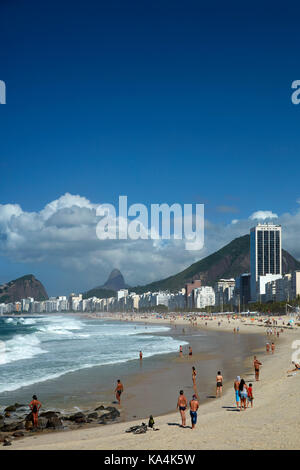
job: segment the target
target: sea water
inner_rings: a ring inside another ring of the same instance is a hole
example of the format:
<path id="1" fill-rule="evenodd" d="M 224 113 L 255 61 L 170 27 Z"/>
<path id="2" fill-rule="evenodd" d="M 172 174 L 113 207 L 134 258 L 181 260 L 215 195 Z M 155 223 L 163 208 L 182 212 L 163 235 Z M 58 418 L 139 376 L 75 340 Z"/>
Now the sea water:
<path id="1" fill-rule="evenodd" d="M 58 314 L 54 315 L 26 316 L 20 317 L 0 317 L 0 339 L 1 343 L 0 358 L 0 394 L 14 391 L 43 382 L 52 380 L 73 372 L 98 366 L 106 366 L 124 363 L 138 359 L 140 350 L 142 350 L 144 359 L 159 354 L 165 354 L 178 351 L 180 342 L 170 336 L 162 334 L 169 330 L 169 326 L 135 324 L 131 322 L 121 322 L 96 319 L 73 317 L 69 315 Z"/>

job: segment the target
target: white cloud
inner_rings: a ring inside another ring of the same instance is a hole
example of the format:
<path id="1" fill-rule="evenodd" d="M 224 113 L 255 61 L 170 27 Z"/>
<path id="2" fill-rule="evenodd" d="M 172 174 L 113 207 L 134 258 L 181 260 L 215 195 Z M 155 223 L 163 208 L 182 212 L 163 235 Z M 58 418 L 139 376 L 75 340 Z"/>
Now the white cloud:
<path id="1" fill-rule="evenodd" d="M 98 205 L 81 196 L 67 193 L 49 204 L 39 212 L 24 212 L 18 204 L 0 205 L 0 254 L 15 262 L 30 263 L 31 266 L 39 263 L 46 267 L 52 265 L 58 270 L 62 269 L 68 273 L 69 279 L 80 279 L 80 283 L 92 287 L 105 281 L 110 271 L 116 267 L 122 271 L 128 284 L 132 285 L 141 284 L 160 279 L 176 273 L 193 263 L 219 249 L 235 238 L 247 234 L 257 219 L 274 218 L 283 226 L 283 247 L 300 259 L 299 235 L 300 231 L 300 210 L 294 214 L 286 213 L 279 217 L 271 211 L 257 211 L 246 219 L 235 219 L 228 223 L 216 224 L 205 218 L 205 233 L 204 248 L 200 251 L 186 251 L 185 240 L 171 240 L 164 242 L 157 240 L 99 240 L 96 235 L 96 226 L 99 219 L 96 215 L 96 209 Z"/>
<path id="2" fill-rule="evenodd" d="M 264 211 L 260 210 L 255 212 L 248 218 L 251 220 L 262 220 L 278 218 L 278 217 L 279 216 L 271 211 Z"/>

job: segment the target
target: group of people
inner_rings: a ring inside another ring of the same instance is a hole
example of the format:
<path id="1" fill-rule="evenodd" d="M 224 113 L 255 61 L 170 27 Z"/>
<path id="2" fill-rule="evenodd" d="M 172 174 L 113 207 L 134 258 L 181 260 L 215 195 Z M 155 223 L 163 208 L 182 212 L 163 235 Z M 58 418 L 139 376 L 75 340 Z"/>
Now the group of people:
<path id="1" fill-rule="evenodd" d="M 177 409 L 179 409 L 182 421 L 181 427 L 186 427 L 186 410 L 188 406 L 188 401 L 185 395 L 183 390 L 180 390 L 179 399 L 178 397 L 177 405 Z M 196 394 L 193 394 L 191 401 L 189 403 L 191 422 L 192 426 L 192 430 L 196 428 L 195 427 L 197 422 L 197 413 L 199 406 L 199 402 Z"/>
<path id="2" fill-rule="evenodd" d="M 183 353 L 183 349 L 182 345 L 180 345 L 179 352 L 180 357 L 182 357 Z M 190 345 L 188 351 L 188 356 L 191 357 L 193 353 L 192 352 L 192 348 Z"/>
<path id="3" fill-rule="evenodd" d="M 269 353 L 271 348 L 272 354 L 274 354 L 275 350 L 275 345 L 273 341 L 270 346 L 270 343 L 267 342 L 266 345 L 266 352 Z"/>
<path id="4" fill-rule="evenodd" d="M 234 382 L 234 386 L 236 405 L 238 409 L 242 410 L 242 409 L 246 410 L 250 403 L 252 409 L 253 405 L 253 392 L 252 387 L 253 387 L 252 383 L 246 384 L 244 379 L 239 376 L 237 376 Z"/>

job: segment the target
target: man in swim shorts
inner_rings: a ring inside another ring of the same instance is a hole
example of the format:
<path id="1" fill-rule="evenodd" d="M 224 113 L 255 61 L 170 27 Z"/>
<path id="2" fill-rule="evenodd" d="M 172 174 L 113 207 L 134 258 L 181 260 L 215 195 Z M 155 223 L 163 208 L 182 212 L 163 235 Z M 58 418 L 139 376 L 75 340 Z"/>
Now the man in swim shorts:
<path id="1" fill-rule="evenodd" d="M 237 409 L 238 408 L 240 407 L 240 400 L 239 391 L 240 379 L 241 381 L 240 376 L 237 376 L 235 381 L 234 382 L 235 397 Z"/>
<path id="2" fill-rule="evenodd" d="M 259 381 L 259 377 L 260 367 L 262 364 L 262 363 L 258 361 L 258 360 L 255 355 L 254 358 L 253 366 L 254 364 L 255 377 L 256 381 Z"/>
<path id="3" fill-rule="evenodd" d="M 199 407 L 199 402 L 196 395 L 194 394 L 191 401 L 190 402 L 190 414 L 191 418 L 192 430 L 195 429 L 195 426 L 197 422 L 197 411 Z"/>
<path id="4" fill-rule="evenodd" d="M 119 378 L 117 381 L 117 386 L 115 390 L 116 394 L 116 396 L 119 406 L 120 404 L 120 398 L 122 393 L 124 389 L 123 385 L 120 380 Z"/>
<path id="5" fill-rule="evenodd" d="M 216 398 L 217 398 L 219 394 L 219 397 L 223 396 L 222 395 L 222 386 L 223 378 L 220 371 L 218 371 L 216 378 Z"/>
<path id="6" fill-rule="evenodd" d="M 177 409 L 179 409 L 182 421 L 181 427 L 185 427 L 186 425 L 186 417 L 185 413 L 187 406 L 188 403 L 183 391 L 184 390 L 180 390 L 180 393 L 177 404 Z"/>

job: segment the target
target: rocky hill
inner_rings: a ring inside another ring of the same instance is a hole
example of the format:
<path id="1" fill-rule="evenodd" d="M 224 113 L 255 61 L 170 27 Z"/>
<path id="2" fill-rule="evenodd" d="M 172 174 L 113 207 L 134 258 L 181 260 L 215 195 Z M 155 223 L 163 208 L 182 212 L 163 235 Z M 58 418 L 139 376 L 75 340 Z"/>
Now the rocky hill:
<path id="1" fill-rule="evenodd" d="M 0 286 L 0 303 L 7 303 L 11 302 L 20 301 L 22 298 L 33 297 L 34 299 L 39 301 L 48 299 L 47 293 L 43 285 L 40 281 L 36 279 L 34 275 L 29 274 L 7 283 Z"/>

